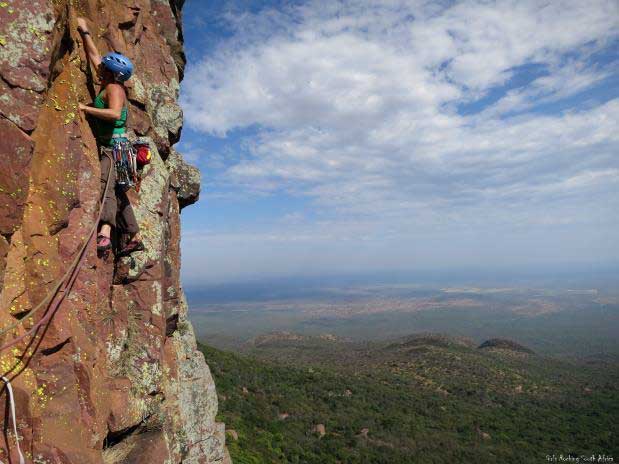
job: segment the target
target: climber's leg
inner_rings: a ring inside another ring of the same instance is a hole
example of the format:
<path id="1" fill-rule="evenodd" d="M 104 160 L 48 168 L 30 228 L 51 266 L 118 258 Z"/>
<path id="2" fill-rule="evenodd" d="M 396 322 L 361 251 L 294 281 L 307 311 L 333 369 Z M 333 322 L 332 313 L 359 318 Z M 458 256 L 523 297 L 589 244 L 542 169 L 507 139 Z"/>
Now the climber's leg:
<path id="1" fill-rule="evenodd" d="M 102 198 L 101 225 L 97 239 L 97 250 L 100 252 L 105 252 L 111 249 L 112 245 L 111 240 L 111 227 L 116 225 L 116 216 L 117 202 L 115 192 L 115 183 L 116 177 L 111 155 L 111 149 L 103 147 L 100 150 L 100 166 L 101 170 L 100 181 L 100 197 Z"/>
<path id="2" fill-rule="evenodd" d="M 117 223 L 120 228 L 130 236 L 130 239 L 126 246 L 120 252 L 119 256 L 127 255 L 135 251 L 140 251 L 144 250 L 144 246 L 139 235 L 139 227 L 132 207 L 126 193 L 118 193 L 119 211 L 119 215 Z"/>
<path id="3" fill-rule="evenodd" d="M 136 220 L 133 209 L 126 193 L 120 191 L 117 195 L 118 207 L 118 214 L 117 223 L 119 228 L 124 232 L 132 236 L 136 235 L 139 231 L 139 227 Z"/>
<path id="4" fill-rule="evenodd" d="M 106 195 L 102 200 L 101 223 L 105 225 L 116 226 L 116 214 L 118 206 L 115 189 L 116 175 L 112 159 L 112 148 L 102 147 L 100 151 L 100 164 L 101 168 L 100 189 L 100 196 Z M 108 183 L 108 173 L 109 175 L 109 184 L 106 193 L 105 190 Z M 109 236 L 109 226 L 107 229 L 107 236 Z"/>

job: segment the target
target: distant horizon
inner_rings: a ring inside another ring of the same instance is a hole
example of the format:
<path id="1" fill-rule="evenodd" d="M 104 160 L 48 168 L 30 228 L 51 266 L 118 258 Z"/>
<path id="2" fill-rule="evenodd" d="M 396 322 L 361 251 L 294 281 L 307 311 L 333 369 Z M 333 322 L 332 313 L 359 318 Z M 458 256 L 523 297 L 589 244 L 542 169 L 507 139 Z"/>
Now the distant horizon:
<path id="1" fill-rule="evenodd" d="M 519 288 L 567 288 L 571 285 L 578 289 L 601 288 L 606 290 L 616 288 L 619 293 L 619 263 L 602 266 L 596 263 L 577 267 L 546 267 L 531 269 L 509 269 L 505 268 L 483 269 L 424 269 L 329 272 L 310 274 L 237 276 L 233 279 L 221 280 L 207 280 L 182 278 L 182 284 L 185 291 L 190 297 L 201 294 L 207 295 L 214 300 L 221 298 L 232 301 L 235 293 L 243 295 L 243 299 L 261 298 L 265 293 L 271 294 L 295 295 L 295 289 L 311 290 L 327 286 L 393 285 L 404 284 L 425 287 L 477 286 L 481 288 L 496 288 L 500 286 Z"/>
<path id="2" fill-rule="evenodd" d="M 463 273 L 415 272 L 369 273 L 345 276 L 326 275 L 311 277 L 291 277 L 185 288 L 191 319 L 199 336 L 220 348 L 233 349 L 243 346 L 257 336 L 280 331 L 308 335 L 330 334 L 361 342 L 382 340 L 424 332 L 439 333 L 473 338 L 481 342 L 496 337 L 516 340 L 540 353 L 567 356 L 594 355 L 598 353 L 619 354 L 619 269 L 577 271 L 565 269 L 552 272 L 540 270 L 535 274 L 472 272 Z"/>

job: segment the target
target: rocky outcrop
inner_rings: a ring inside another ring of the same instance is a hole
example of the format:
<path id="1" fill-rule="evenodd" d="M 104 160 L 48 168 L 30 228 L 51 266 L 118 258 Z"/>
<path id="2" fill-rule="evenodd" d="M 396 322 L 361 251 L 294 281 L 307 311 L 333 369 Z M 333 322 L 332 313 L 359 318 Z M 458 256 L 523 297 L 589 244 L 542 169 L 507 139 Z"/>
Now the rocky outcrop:
<path id="1" fill-rule="evenodd" d="M 214 383 L 202 354 L 197 349 L 179 279 L 180 209 L 198 200 L 199 171 L 185 163 L 172 146 L 180 138 L 182 112 L 177 100 L 184 62 L 179 0 L 80 0 L 8 0 L 0 3 L 0 245 L 0 346 L 28 332 L 46 313 L 46 308 L 33 311 L 53 291 L 79 253 L 95 224 L 99 205 L 99 160 L 90 126 L 78 110 L 78 102 L 92 102 L 94 85 L 75 23 L 77 15 L 88 18 L 92 35 L 102 51 L 116 50 L 129 56 L 136 65 L 136 74 L 130 81 L 130 127 L 135 134 L 150 139 L 154 160 L 143 171 L 140 193 L 130 193 L 147 250 L 124 259 L 98 258 L 93 238 L 87 243 L 78 276 L 53 317 L 14 346 L 0 352 L 0 373 L 10 379 L 15 394 L 18 436 L 14 436 L 8 414 L 4 416 L 0 450 L 0 461 L 17 462 L 17 439 L 29 462 L 52 464 L 117 463 L 221 463 L 226 459 L 224 425 L 216 422 L 217 400 Z M 2 401 L 8 401 L 6 388 L 2 390 Z"/>

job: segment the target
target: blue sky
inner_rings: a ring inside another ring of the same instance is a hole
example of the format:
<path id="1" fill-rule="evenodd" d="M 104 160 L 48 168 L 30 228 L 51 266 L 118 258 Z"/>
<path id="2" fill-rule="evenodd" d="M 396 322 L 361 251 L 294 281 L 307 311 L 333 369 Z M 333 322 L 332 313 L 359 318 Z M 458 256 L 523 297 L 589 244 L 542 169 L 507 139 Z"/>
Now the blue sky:
<path id="1" fill-rule="evenodd" d="M 619 187 L 619 5 L 616 1 L 423 2 L 391 0 L 382 1 L 210 2 L 188 0 L 184 10 L 184 30 L 188 64 L 180 95 L 186 121 L 178 148 L 203 174 L 201 202 L 183 211 L 183 278 L 189 283 L 232 281 L 256 277 L 384 270 L 554 268 L 618 265 Z"/>

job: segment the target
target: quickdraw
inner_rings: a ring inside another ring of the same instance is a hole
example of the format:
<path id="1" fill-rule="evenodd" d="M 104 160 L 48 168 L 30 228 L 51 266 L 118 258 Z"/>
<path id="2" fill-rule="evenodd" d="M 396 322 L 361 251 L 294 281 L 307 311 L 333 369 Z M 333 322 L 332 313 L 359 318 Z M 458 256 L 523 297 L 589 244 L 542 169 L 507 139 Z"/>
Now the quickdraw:
<path id="1" fill-rule="evenodd" d="M 138 178 L 136 154 L 131 143 L 126 138 L 114 139 L 113 148 L 113 155 L 116 171 L 116 187 L 124 191 L 127 190 L 138 185 Z"/>

